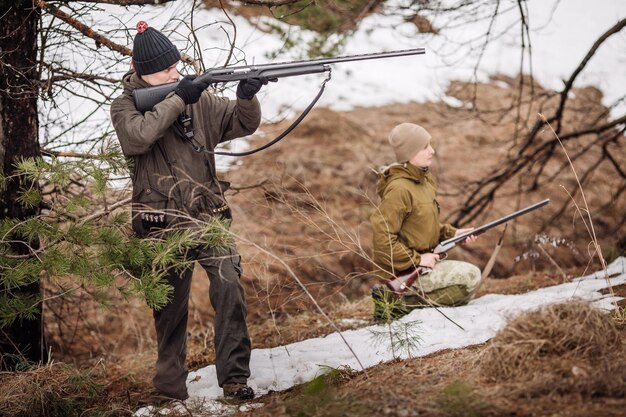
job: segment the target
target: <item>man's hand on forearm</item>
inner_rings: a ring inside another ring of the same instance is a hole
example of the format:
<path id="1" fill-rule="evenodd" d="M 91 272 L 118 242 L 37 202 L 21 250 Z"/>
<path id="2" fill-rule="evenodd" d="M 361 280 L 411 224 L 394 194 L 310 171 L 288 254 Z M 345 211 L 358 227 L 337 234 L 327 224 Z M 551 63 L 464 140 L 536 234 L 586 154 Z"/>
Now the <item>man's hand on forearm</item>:
<path id="1" fill-rule="evenodd" d="M 268 80 L 265 78 L 251 78 L 249 79 L 245 79 L 240 81 L 237 88 L 236 94 L 238 98 L 242 99 L 251 100 L 260 90 L 262 86 L 267 84 Z"/>
<path id="2" fill-rule="evenodd" d="M 478 239 L 478 237 L 474 235 L 470 235 L 464 240 L 463 240 L 462 244 L 466 244 L 473 243 Z M 455 236 L 458 236 L 472 231 L 475 228 L 466 228 L 464 229 L 458 229 L 455 234 Z"/>

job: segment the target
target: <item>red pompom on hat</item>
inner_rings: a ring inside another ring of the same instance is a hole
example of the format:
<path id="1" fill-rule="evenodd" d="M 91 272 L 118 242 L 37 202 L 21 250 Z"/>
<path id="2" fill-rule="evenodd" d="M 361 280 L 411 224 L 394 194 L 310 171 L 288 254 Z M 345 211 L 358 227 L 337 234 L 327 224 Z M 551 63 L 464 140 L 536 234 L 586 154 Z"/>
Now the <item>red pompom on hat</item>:
<path id="1" fill-rule="evenodd" d="M 137 32 L 140 33 L 144 33 L 148 28 L 148 24 L 144 21 L 139 21 L 136 26 Z"/>
<path id="2" fill-rule="evenodd" d="M 166 69 L 180 60 L 180 53 L 170 40 L 159 31 L 151 27 L 144 21 L 139 21 L 136 26 L 137 34 L 134 38 L 132 64 L 138 76 L 155 73 Z"/>

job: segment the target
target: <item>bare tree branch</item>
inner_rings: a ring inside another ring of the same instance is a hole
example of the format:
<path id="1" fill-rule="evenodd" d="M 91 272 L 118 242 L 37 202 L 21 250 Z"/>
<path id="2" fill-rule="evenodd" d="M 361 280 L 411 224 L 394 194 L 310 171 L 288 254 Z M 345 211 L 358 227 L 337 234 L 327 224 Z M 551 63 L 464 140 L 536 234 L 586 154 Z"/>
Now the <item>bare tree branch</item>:
<path id="1" fill-rule="evenodd" d="M 300 0 L 245 0 L 243 3 L 247 5 L 256 5 L 270 7 L 274 7 L 291 4 L 298 3 L 296 2 Z"/>
<path id="2" fill-rule="evenodd" d="M 103 45 L 126 56 L 132 56 L 132 50 L 125 46 L 113 42 L 106 37 L 98 33 L 89 27 L 75 19 L 59 9 L 43 0 L 33 0 L 34 5 L 60 19 L 76 29 L 86 36 L 93 39 L 98 43 Z"/>
<path id="3" fill-rule="evenodd" d="M 503 185 L 526 169 L 530 170 L 539 163 L 539 172 L 552 159 L 556 148 L 555 140 L 548 140 L 538 145 L 536 139 L 545 125 L 543 121 L 537 120 L 526 137 L 525 141 L 519 148 L 515 155 L 511 155 L 500 167 L 472 185 L 471 190 L 462 207 L 453 214 L 455 216 L 452 222 L 461 225 L 476 219 L 488 206 L 493 199 L 496 193 Z M 607 130 L 615 128 L 626 123 L 626 114 L 611 121 L 598 125 L 601 119 L 597 119 L 587 127 L 566 134 L 560 135 L 559 130 L 562 124 L 563 115 L 567 99 L 577 77 L 600 47 L 609 37 L 626 27 L 626 18 L 622 20 L 610 28 L 596 40 L 579 65 L 570 76 L 563 89 L 559 94 L 560 99 L 554 114 L 547 119 L 547 123 L 556 123 L 556 133 L 565 141 L 591 134 L 599 135 Z M 610 161 L 610 154 L 605 151 L 603 156 Z M 605 139 L 598 142 L 602 144 L 613 139 Z"/>
<path id="4" fill-rule="evenodd" d="M 88 26 L 80 22 L 61 10 L 43 0 L 33 0 L 34 5 L 42 10 L 46 11 L 56 17 L 60 19 L 76 29 L 84 35 L 95 40 L 98 45 L 103 45 L 112 50 L 120 53 L 126 56 L 132 56 L 132 50 L 125 46 L 115 43 L 105 36 L 98 33 Z M 181 60 L 193 66 L 195 62 L 193 58 L 185 54 L 181 54 Z M 96 3 L 100 2 L 104 3 L 119 4 L 117 1 L 111 0 L 107 0 L 103 1 L 93 1 Z M 146 1 L 145 4 L 153 4 L 153 2 Z M 142 3 L 130 3 L 133 4 L 144 4 Z M 162 0 L 166 2 L 171 0 Z M 135 0 L 139 2 L 143 0 Z"/>
<path id="5" fill-rule="evenodd" d="M 46 149 L 42 149 L 41 153 L 44 155 L 58 157 L 69 157 L 85 159 L 93 159 L 98 160 L 103 159 L 101 155 L 85 154 L 84 153 L 70 152 L 55 151 Z"/>
<path id="6" fill-rule="evenodd" d="M 109 206 L 104 210 L 99 211 L 83 218 L 80 220 L 79 224 L 83 224 L 87 222 L 109 214 L 114 210 L 127 204 L 131 203 L 132 198 L 128 197 L 117 202 Z"/>
<path id="7" fill-rule="evenodd" d="M 494 197 L 498 189 L 525 169 L 537 161 L 541 161 L 544 156 L 549 155 L 549 158 L 545 158 L 542 163 L 545 164 L 551 157 L 558 141 L 554 139 L 545 142 L 531 152 L 521 155 L 508 163 L 502 164 L 503 168 L 480 180 L 477 184 L 474 190 L 466 200 L 465 205 L 455 212 L 456 216 L 452 222 L 461 225 L 476 219 L 487 207 Z M 624 116 L 600 126 L 595 126 L 585 129 L 569 133 L 561 136 L 563 142 L 584 136 L 590 134 L 599 134 L 622 124 L 626 123 L 626 114 Z"/>
<path id="8" fill-rule="evenodd" d="M 556 113 L 555 114 L 554 119 L 557 123 L 556 133 L 560 133 L 562 115 L 568 95 L 577 77 L 600 47 L 609 37 L 621 31 L 626 25 L 626 18 L 621 20 L 603 34 L 596 40 L 579 65 L 574 71 L 566 82 L 564 88 L 561 92 L 561 101 Z"/>

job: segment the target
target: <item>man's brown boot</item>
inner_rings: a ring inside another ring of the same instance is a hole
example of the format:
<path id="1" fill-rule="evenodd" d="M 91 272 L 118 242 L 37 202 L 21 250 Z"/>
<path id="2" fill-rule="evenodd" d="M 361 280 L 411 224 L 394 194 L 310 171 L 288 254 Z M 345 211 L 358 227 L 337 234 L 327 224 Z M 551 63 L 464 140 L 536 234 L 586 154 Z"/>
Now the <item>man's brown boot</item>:
<path id="1" fill-rule="evenodd" d="M 245 384 L 239 383 L 227 383 L 222 386 L 225 397 L 230 398 L 241 400 L 249 400 L 254 398 L 254 390 Z"/>
<path id="2" fill-rule="evenodd" d="M 157 390 L 152 390 L 147 398 L 143 399 L 138 402 L 139 407 L 153 406 L 158 408 L 167 407 L 179 402 L 181 403 L 185 400 L 177 398 L 161 392 Z"/>

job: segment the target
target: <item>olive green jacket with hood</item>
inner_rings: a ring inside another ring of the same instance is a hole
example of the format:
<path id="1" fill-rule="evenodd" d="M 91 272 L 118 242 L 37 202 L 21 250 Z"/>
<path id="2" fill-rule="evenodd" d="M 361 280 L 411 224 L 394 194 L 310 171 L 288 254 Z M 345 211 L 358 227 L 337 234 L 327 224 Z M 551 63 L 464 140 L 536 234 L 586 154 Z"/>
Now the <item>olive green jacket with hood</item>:
<path id="1" fill-rule="evenodd" d="M 439 220 L 440 209 L 436 197 L 437 187 L 432 173 L 408 163 L 391 165 L 380 172 L 377 187 L 381 202 L 370 218 L 373 230 L 373 258 L 377 266 L 383 270 L 384 277 L 404 271 L 420 264 L 420 253 L 430 252 L 443 240 L 453 237 L 457 229 L 448 224 L 441 224 Z"/>
<path id="2" fill-rule="evenodd" d="M 177 94 L 171 93 L 151 110 L 143 114 L 136 110 L 132 96 L 132 90 L 150 86 L 132 71 L 123 76 L 124 92 L 113 101 L 111 108 L 112 121 L 124 154 L 132 160 L 133 204 L 133 229 L 140 235 L 148 234 L 139 218 L 140 212 L 167 213 L 167 226 L 190 223 L 183 218 L 201 219 L 203 214 L 215 213 L 226 205 L 223 194 L 229 184 L 217 180 L 214 155 L 206 153 L 197 153 L 191 146 L 176 135 L 172 125 L 183 111 L 192 117 L 195 141 L 212 151 L 218 144 L 235 138 L 252 134 L 259 126 L 261 117 L 260 104 L 256 98 L 231 100 L 216 96 L 205 90 L 197 103 L 187 106 Z"/>

